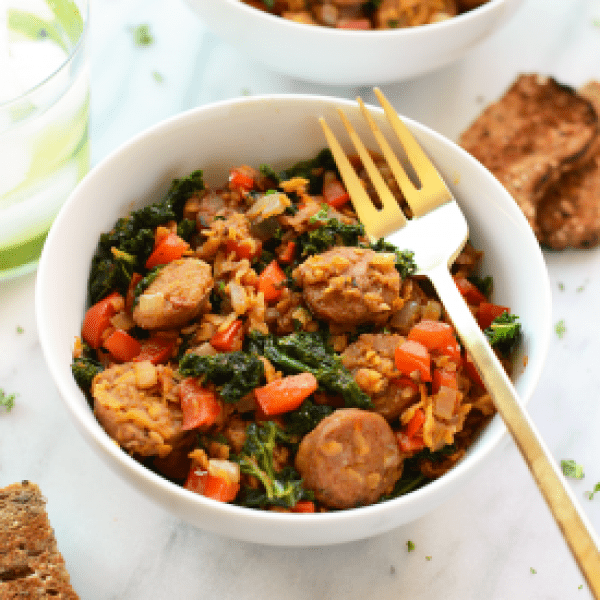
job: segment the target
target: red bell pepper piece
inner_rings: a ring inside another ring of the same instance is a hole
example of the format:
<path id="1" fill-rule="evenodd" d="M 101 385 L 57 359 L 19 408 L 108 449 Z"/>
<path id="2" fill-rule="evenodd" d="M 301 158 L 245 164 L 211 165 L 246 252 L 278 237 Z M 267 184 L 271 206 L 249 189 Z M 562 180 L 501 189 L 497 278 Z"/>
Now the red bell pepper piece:
<path id="1" fill-rule="evenodd" d="M 239 190 L 243 192 L 247 192 L 253 189 L 254 185 L 254 180 L 253 176 L 246 172 L 243 167 L 239 167 L 230 170 L 229 183 L 231 188 Z"/>
<path id="2" fill-rule="evenodd" d="M 241 320 L 237 319 L 232 322 L 227 328 L 222 331 L 218 331 L 210 338 L 210 344 L 217 350 L 225 352 L 232 351 L 237 341 L 241 341 L 243 333 L 242 328 L 243 325 Z"/>
<path id="3" fill-rule="evenodd" d="M 429 351 L 424 345 L 417 341 L 413 340 L 406 340 L 395 349 L 395 364 L 397 369 L 405 375 L 409 375 L 415 371 L 419 372 L 422 381 L 426 382 L 431 381 L 431 359 Z"/>
<path id="4" fill-rule="evenodd" d="M 179 388 L 181 407 L 183 415 L 182 430 L 186 431 L 200 427 L 207 427 L 213 424 L 219 416 L 221 412 L 221 404 L 215 393 L 202 387 L 195 378 L 190 377 L 181 381 Z"/>
<path id="5" fill-rule="evenodd" d="M 194 492 L 222 502 L 230 502 L 234 500 L 240 488 L 239 482 L 235 482 L 230 480 L 224 476 L 213 475 L 196 467 L 192 467 L 188 475 L 185 483 L 183 487 Z"/>
<path id="6" fill-rule="evenodd" d="M 296 249 L 296 242 L 292 241 L 288 241 L 286 246 L 279 256 L 279 262 L 286 264 L 289 264 L 293 262 L 294 257 Z"/>
<path id="7" fill-rule="evenodd" d="M 437 350 L 443 348 L 456 341 L 454 333 L 453 327 L 447 323 L 441 321 L 429 320 L 423 319 L 412 327 L 408 334 L 407 339 L 416 341 L 422 343 L 428 350 Z"/>
<path id="8" fill-rule="evenodd" d="M 182 257 L 189 248 L 189 244 L 174 232 L 170 232 L 159 241 L 145 263 L 145 267 L 149 269 L 153 268 L 159 265 L 163 265 Z"/>
<path id="9" fill-rule="evenodd" d="M 494 304 L 487 302 L 480 302 L 477 312 L 477 321 L 482 330 L 484 330 L 491 325 L 494 319 L 500 316 L 505 312 L 510 312 L 508 307 Z"/>
<path id="10" fill-rule="evenodd" d="M 141 348 L 139 353 L 133 360 L 137 362 L 145 361 L 149 361 L 155 364 L 165 363 L 170 358 L 176 343 L 176 340 L 172 338 L 154 336 L 142 341 L 141 342 Z"/>
<path id="11" fill-rule="evenodd" d="M 445 369 L 434 369 L 432 376 L 432 391 L 434 394 L 437 393 L 442 386 L 448 387 L 454 389 L 458 389 L 457 376 L 456 371 L 452 371 Z"/>
<path id="12" fill-rule="evenodd" d="M 255 240 L 239 240 L 229 239 L 226 243 L 226 250 L 227 254 L 234 252 L 239 260 L 246 259 L 250 260 L 260 254 L 262 250 L 262 242 Z"/>
<path id="13" fill-rule="evenodd" d="M 330 206 L 334 208 L 339 208 L 346 204 L 350 199 L 348 192 L 340 181 L 336 179 L 334 179 L 325 184 L 322 191 L 324 201 Z"/>
<path id="14" fill-rule="evenodd" d="M 467 279 L 462 277 L 455 277 L 454 280 L 460 292 L 468 304 L 477 305 L 481 302 L 486 300 L 485 295 L 471 282 Z"/>
<path id="15" fill-rule="evenodd" d="M 103 342 L 103 347 L 108 350 L 112 357 L 121 362 L 127 362 L 132 361 L 135 357 L 139 355 L 141 348 L 140 342 L 125 331 L 120 329 L 115 329 Z"/>
<path id="16" fill-rule="evenodd" d="M 110 320 L 124 304 L 124 298 L 117 292 L 113 292 L 103 299 L 99 301 L 88 309 L 85 314 L 82 326 L 82 337 L 87 344 L 94 349 L 101 347 L 103 334 L 110 325 Z"/>
<path id="17" fill-rule="evenodd" d="M 278 300 L 283 293 L 283 284 L 288 279 L 276 260 L 274 260 L 259 274 L 258 285 L 258 290 L 263 292 L 264 298 L 266 302 Z"/>
<path id="18" fill-rule="evenodd" d="M 298 408 L 306 398 L 312 394 L 318 387 L 318 383 L 314 375 L 310 373 L 299 373 L 301 374 L 291 375 L 273 381 L 261 387 L 254 390 L 255 397 L 260 408 L 265 415 L 269 416 L 282 414 Z"/>

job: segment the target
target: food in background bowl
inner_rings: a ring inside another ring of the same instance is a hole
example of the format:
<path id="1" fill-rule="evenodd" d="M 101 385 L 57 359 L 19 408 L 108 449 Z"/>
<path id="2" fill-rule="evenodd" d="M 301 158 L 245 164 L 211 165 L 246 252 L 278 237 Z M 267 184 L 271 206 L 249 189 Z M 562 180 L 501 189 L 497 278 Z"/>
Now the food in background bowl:
<path id="1" fill-rule="evenodd" d="M 189 489 L 216 500 L 258 508 L 305 512 L 355 508 L 398 496 L 444 474 L 459 461 L 495 410 L 472 363 L 458 341 L 441 303 L 426 279 L 411 277 L 415 269 L 410 249 L 397 249 L 384 241 L 370 242 L 356 216 L 328 149 L 279 173 L 270 167 L 232 166 L 228 181 L 215 190 L 205 186 L 201 169 L 174 182 L 163 200 L 128 214 L 102 235 L 92 261 L 88 289 L 91 305 L 83 318 L 82 339 L 76 344 L 73 371 L 103 427 L 120 446 L 149 468 Z M 508 308 L 489 302 L 492 280 L 477 275 L 482 254 L 467 243 L 451 269 L 464 298 L 508 367 L 522 326 Z M 383 176 L 390 174 L 384 159 L 376 162 Z M 364 171 L 356 157 L 356 170 Z"/>
<path id="2" fill-rule="evenodd" d="M 239 0 L 253 7 L 299 23 L 349 29 L 367 30 L 372 29 L 391 29 L 423 25 L 439 22 L 481 5 L 490 0 L 386 0 L 382 2 L 364 2 L 364 0 L 253 0 Z"/>
<path id="3" fill-rule="evenodd" d="M 338 105 L 343 107 L 362 139 L 368 140 L 370 131 L 355 104 L 342 99 L 292 95 L 286 96 L 246 97 L 201 107 L 166 121 L 141 134 L 96 166 L 66 203 L 51 230 L 38 271 L 36 291 L 36 309 L 40 340 L 50 371 L 75 422 L 89 444 L 117 472 L 149 498 L 161 504 L 168 512 L 197 526 L 234 538 L 276 545 L 323 545 L 370 537 L 422 516 L 461 489 L 507 431 L 495 415 L 458 463 L 445 474 L 422 487 L 392 499 L 352 509 L 302 515 L 255 509 L 217 501 L 190 491 L 151 470 L 120 448 L 99 424 L 71 372 L 73 342 L 80 334 L 87 303 L 86 286 L 100 235 L 111 230 L 118 219 L 164 198 L 174 179 L 182 180 L 201 167 L 205 184 L 215 190 L 227 180 L 231 165 L 269 165 L 278 172 L 318 152 L 325 144 L 318 116 L 335 123 Z M 451 142 L 406 118 L 406 123 L 439 170 L 463 209 L 470 226 L 470 242 L 483 253 L 479 272 L 494 277 L 493 303 L 508 307 L 520 317 L 524 335 L 511 365 L 515 386 L 523 402 L 528 402 L 540 374 L 552 331 L 548 279 L 540 249 L 522 213 L 504 189 L 477 161 Z M 381 109 L 371 108 L 375 118 L 384 133 L 394 140 Z M 336 122 L 331 128 L 342 139 L 343 126 Z"/>
<path id="4" fill-rule="evenodd" d="M 260 10 L 239 0 L 186 0 L 205 26 L 215 34 L 248 57 L 255 59 L 269 68 L 292 77 L 323 84 L 352 86 L 391 83 L 421 75 L 451 63 L 460 58 L 500 28 L 513 15 L 523 0 L 490 0 L 465 13 L 424 26 L 416 26 L 369 30 L 307 25 Z M 382 10 L 390 5 L 387 1 L 380 4 Z M 335 2 L 336 6 L 347 5 L 351 2 Z"/>

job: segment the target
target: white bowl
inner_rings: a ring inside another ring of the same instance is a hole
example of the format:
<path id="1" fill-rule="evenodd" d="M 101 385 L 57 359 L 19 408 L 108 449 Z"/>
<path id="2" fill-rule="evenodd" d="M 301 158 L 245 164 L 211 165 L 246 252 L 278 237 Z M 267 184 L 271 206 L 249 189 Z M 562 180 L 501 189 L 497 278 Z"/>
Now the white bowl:
<path id="1" fill-rule="evenodd" d="M 297 95 L 247 97 L 200 107 L 167 120 L 137 136 L 93 168 L 68 199 L 51 228 L 40 262 L 36 287 L 36 314 L 41 344 L 50 371 L 67 408 L 80 432 L 93 448 L 120 476 L 173 514 L 198 527 L 238 539 L 276 545 L 328 545 L 373 536 L 420 517 L 460 490 L 506 433 L 503 423 L 496 416 L 462 461 L 448 473 L 420 489 L 393 500 L 353 510 L 303 515 L 261 511 L 220 503 L 188 491 L 151 472 L 119 448 L 100 426 L 71 374 L 70 365 L 74 339 L 80 332 L 86 299 L 86 286 L 91 260 L 100 234 L 110 229 L 118 217 L 162 197 L 174 177 L 182 177 L 201 167 L 208 185 L 218 185 L 226 181 L 229 166 L 245 163 L 257 167 L 265 163 L 281 169 L 299 160 L 312 157 L 326 145 L 317 117 L 324 116 L 340 139 L 345 139 L 335 107 L 343 105 L 362 138 L 368 140 L 368 131 L 354 102 L 342 99 Z M 522 319 L 524 342 L 514 383 L 523 403 L 528 401 L 538 381 L 551 337 L 551 303 L 548 277 L 541 251 L 523 215 L 507 192 L 477 161 L 453 143 L 425 127 L 406 119 L 407 124 L 440 170 L 467 215 L 474 245 L 485 251 L 483 273 L 494 275 L 495 301 L 509 306 Z M 383 130 L 389 132 L 381 110 L 372 108 Z"/>
<path id="2" fill-rule="evenodd" d="M 300 24 L 254 8 L 238 0 L 185 0 L 207 27 L 220 38 L 242 52 L 274 70 L 296 78 L 323 84 L 352 86 L 391 83 L 424 74 L 457 60 L 500 27 L 516 10 L 523 0 L 492 0 L 473 10 L 442 22 L 428 25 L 388 30 L 347 30 Z"/>

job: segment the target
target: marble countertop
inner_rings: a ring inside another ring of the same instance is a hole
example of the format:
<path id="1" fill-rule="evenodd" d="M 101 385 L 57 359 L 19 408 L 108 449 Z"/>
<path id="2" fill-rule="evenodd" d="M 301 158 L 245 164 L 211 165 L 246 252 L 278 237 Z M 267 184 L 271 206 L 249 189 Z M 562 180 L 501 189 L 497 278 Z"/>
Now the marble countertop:
<path id="1" fill-rule="evenodd" d="M 189 598 L 252 599 L 265 598 L 346 600 L 361 599 L 587 599 L 591 597 L 561 535 L 512 440 L 507 435 L 486 464 L 458 494 L 425 517 L 376 538 L 337 546 L 305 549 L 264 547 L 225 539 L 188 526 L 138 494 L 91 451 L 72 424 L 46 368 L 37 337 L 34 309 L 35 273 L 0 285 L 0 388 L 17 396 L 12 412 L 0 408 L 0 487 L 26 478 L 38 483 L 48 500 L 48 511 L 77 593 L 85 600 Z M 91 0 L 92 123 L 91 130 L 92 160 L 94 164 L 134 134 L 164 118 L 195 106 L 240 95 L 276 92 L 309 92 L 372 100 L 372 90 L 311 85 L 273 73 L 215 38 L 181 0 Z M 464 59 L 438 72 L 382 88 L 398 110 L 455 140 L 486 103 L 498 97 L 519 72 L 543 72 L 575 87 L 600 76 L 600 0 L 527 0 L 505 27 Z M 585 495 L 600 479 L 600 369 L 596 366 L 600 350 L 600 253 L 600 249 L 545 254 L 552 285 L 554 323 L 563 322 L 564 332 L 554 335 L 540 383 L 528 409 L 556 460 L 573 459 L 584 466 L 585 478 L 568 481 L 596 530 L 600 532 L 600 494 L 590 500 Z M 148 23 L 155 42 L 145 48 L 134 45 L 131 28 Z"/>

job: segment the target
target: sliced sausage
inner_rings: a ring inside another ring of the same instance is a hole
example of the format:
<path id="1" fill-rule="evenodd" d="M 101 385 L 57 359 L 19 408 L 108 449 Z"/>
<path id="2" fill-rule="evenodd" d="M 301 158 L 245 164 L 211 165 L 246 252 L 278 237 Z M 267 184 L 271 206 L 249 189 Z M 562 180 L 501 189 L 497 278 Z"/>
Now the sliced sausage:
<path id="1" fill-rule="evenodd" d="M 295 461 L 296 467 L 303 479 L 306 487 L 314 491 L 316 499 L 332 508 L 345 509 L 374 503 L 385 493 L 389 493 L 402 472 L 402 461 L 395 435 L 386 420 L 380 414 L 353 408 L 344 408 L 335 411 L 320 422 L 315 429 L 304 437 L 299 446 Z"/>
<path id="2" fill-rule="evenodd" d="M 167 456 L 184 435 L 181 429 L 182 418 L 176 386 L 171 369 L 163 365 L 154 365 L 148 361 L 136 363 L 128 363 L 111 366 L 98 374 L 93 380 L 91 390 L 94 401 L 94 411 L 98 420 L 113 440 L 130 453 L 145 456 Z"/>
<path id="3" fill-rule="evenodd" d="M 205 306 L 209 294 L 213 286 L 212 270 L 210 265 L 201 260 L 193 258 L 184 258 L 170 262 L 162 269 L 157 277 L 140 296 L 138 302 L 133 311 L 133 319 L 138 326 L 147 329 L 173 329 L 184 325 L 200 314 Z"/>
<path id="4" fill-rule="evenodd" d="M 395 267 L 395 257 L 389 253 L 379 253 L 369 249 L 350 247 L 336 247 L 319 255 L 311 256 L 294 271 L 294 277 L 302 287 L 304 299 L 314 314 L 323 319 L 350 328 L 360 323 L 371 322 L 380 324 L 386 321 L 399 301 L 400 277 Z"/>
<path id="5" fill-rule="evenodd" d="M 415 401 L 419 397 L 418 389 L 414 384 L 402 381 L 401 374 L 395 366 L 394 358 L 395 350 L 404 340 L 404 336 L 393 334 L 362 334 L 356 342 L 347 347 L 341 356 L 342 363 L 353 375 L 358 384 L 371 398 L 375 411 L 390 420 L 400 416 L 404 409 Z"/>

